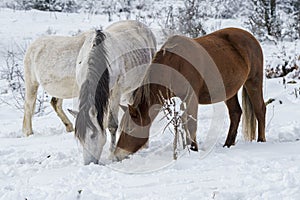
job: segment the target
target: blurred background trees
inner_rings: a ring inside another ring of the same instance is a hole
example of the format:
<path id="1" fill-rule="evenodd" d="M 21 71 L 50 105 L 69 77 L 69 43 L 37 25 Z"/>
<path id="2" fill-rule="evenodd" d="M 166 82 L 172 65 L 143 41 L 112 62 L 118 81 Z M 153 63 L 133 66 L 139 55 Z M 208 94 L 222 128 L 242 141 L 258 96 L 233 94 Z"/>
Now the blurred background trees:
<path id="1" fill-rule="evenodd" d="M 8 0 L 3 0 L 0 6 L 14 9 L 23 10 L 35 9 L 44 11 L 67 12 L 83 12 L 91 14 L 104 14 L 108 15 L 108 20 L 112 22 L 112 16 L 117 15 L 117 16 L 124 15 L 126 19 L 137 18 L 144 20 L 157 20 L 166 28 L 170 28 L 179 33 L 194 37 L 206 34 L 207 31 L 202 22 L 208 18 L 223 19 L 237 18 L 241 17 L 246 18 L 245 27 L 251 31 L 261 40 L 267 40 L 296 39 L 300 38 L 300 0 L 252 0 L 248 1 L 240 0 L 187 0 L 183 1 L 151 0 L 96 0 L 18 0 L 14 1 Z"/>

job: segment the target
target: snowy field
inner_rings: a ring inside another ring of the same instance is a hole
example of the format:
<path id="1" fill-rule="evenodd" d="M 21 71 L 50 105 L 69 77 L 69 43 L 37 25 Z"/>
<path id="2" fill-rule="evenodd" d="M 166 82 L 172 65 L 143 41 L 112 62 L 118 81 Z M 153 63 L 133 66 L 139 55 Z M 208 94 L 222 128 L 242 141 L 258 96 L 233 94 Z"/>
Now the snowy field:
<path id="1" fill-rule="evenodd" d="M 295 97 L 294 90 L 300 86 L 299 82 L 284 86 L 282 78 L 277 79 L 265 79 L 264 86 L 265 101 L 274 97 L 274 102 L 267 107 L 267 116 L 266 143 L 244 142 L 240 126 L 238 131 L 237 144 L 229 149 L 221 147 L 225 140 L 229 124 L 227 113 L 218 125 L 218 130 L 212 134 L 216 140 L 215 146 L 207 145 L 206 134 L 212 132 L 210 127 L 214 119 L 214 106 L 200 106 L 198 122 L 198 138 L 201 147 L 205 147 L 198 153 L 185 150 L 181 152 L 181 156 L 177 161 L 173 161 L 171 144 L 172 136 L 169 132 L 161 133 L 163 125 L 157 122 L 152 129 L 153 134 L 149 148 L 139 152 L 131 158 L 119 163 L 111 163 L 109 159 L 109 144 L 106 145 L 102 157 L 102 165 L 83 165 L 81 146 L 72 133 L 67 133 L 63 125 L 51 108 L 49 103 L 45 103 L 45 110 L 42 115 L 34 117 L 33 122 L 34 136 L 24 137 L 21 132 L 23 112 L 5 103 L 13 101 L 11 92 L 4 92 L 6 81 L 0 80 L 0 146 L 0 199 L 26 199 L 30 200 L 39 199 L 89 199 L 224 199 L 229 200 L 252 199 L 300 199 L 300 97 Z M 51 13 L 35 11 L 15 11 L 7 9 L 0 9 L 0 65 L 5 67 L 6 51 L 12 48 L 22 48 L 38 37 L 49 33 L 59 35 L 72 35 L 80 31 L 109 26 L 106 16 L 82 14 Z M 273 61 L 275 53 L 282 50 L 271 43 L 264 43 L 263 47 L 266 61 Z M 239 20 L 225 20 L 219 23 L 220 28 L 228 26 L 241 27 Z M 300 53 L 300 44 L 285 43 L 287 51 Z M 63 108 L 73 108 L 73 100 L 67 100 Z M 224 104 L 219 104 L 217 108 L 226 112 Z M 154 32 L 159 33 L 154 27 Z"/>

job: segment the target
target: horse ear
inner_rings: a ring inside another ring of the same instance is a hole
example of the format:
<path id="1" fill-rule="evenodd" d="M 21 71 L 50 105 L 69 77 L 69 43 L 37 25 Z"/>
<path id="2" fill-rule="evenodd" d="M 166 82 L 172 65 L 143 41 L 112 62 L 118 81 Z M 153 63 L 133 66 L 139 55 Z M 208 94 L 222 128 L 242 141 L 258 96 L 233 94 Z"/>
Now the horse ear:
<path id="1" fill-rule="evenodd" d="M 79 112 L 71 109 L 67 109 L 70 114 L 75 118 L 77 118 L 77 116 Z"/>
<path id="2" fill-rule="evenodd" d="M 119 103 L 120 108 L 125 112 L 126 112 L 127 107 L 120 104 Z"/>
<path id="3" fill-rule="evenodd" d="M 135 108 L 131 105 L 128 104 L 129 114 L 132 116 L 130 117 L 137 118 L 138 117 L 138 113 L 136 109 L 137 108 Z"/>

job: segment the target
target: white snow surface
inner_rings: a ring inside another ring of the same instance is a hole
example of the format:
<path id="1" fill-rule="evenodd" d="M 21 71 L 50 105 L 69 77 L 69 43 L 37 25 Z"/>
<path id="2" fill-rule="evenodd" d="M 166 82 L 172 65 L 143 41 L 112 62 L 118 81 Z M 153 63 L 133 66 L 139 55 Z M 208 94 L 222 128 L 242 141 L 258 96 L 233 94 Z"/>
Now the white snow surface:
<path id="1" fill-rule="evenodd" d="M 112 163 L 109 159 L 109 137 L 102 156 L 102 165 L 83 165 L 81 146 L 72 133 L 67 133 L 64 126 L 47 103 L 44 115 L 34 116 L 33 121 L 34 136 L 24 137 L 21 133 L 23 112 L 4 103 L 0 102 L 0 199 L 64 199 L 68 200 L 79 199 L 198 199 L 238 200 L 243 199 L 300 199 L 300 98 L 293 93 L 300 83 L 283 85 L 281 79 L 264 79 L 264 91 L 265 99 L 274 98 L 274 102 L 267 107 L 267 116 L 266 143 L 245 142 L 239 126 L 236 146 L 229 148 L 223 148 L 229 125 L 229 119 L 223 103 L 219 104 L 218 108 L 210 106 L 199 106 L 198 129 L 198 137 L 201 152 L 190 152 L 183 150 L 180 157 L 177 161 L 172 161 L 172 134 L 168 131 L 162 133 L 164 121 L 155 123 L 152 129 L 152 135 L 149 148 L 141 151 L 122 162 Z M 106 16 L 82 14 L 50 13 L 37 11 L 15 11 L 7 9 L 0 9 L 0 62 L 1 66 L 5 64 L 5 52 L 9 47 L 27 44 L 39 36 L 51 32 L 57 35 L 71 35 L 78 32 L 94 28 L 105 27 L 109 24 Z M 214 119 L 214 112 L 219 111 L 221 107 L 225 113 L 225 118 L 220 121 L 218 130 L 211 131 L 211 124 Z M 266 60 L 271 58 L 276 48 L 267 43 L 263 45 Z M 232 26 L 241 27 L 241 22 L 236 20 L 227 20 L 220 24 L 220 28 L 226 26 Z M 212 132 L 214 141 L 208 148 L 203 148 L 208 141 L 205 136 Z M 73 100 L 67 100 L 63 109 L 73 107 Z M 11 100 L 10 93 L 0 95 L 2 99 Z M 1 81 L 0 90 L 6 82 Z M 300 52 L 300 44 L 295 52 Z"/>

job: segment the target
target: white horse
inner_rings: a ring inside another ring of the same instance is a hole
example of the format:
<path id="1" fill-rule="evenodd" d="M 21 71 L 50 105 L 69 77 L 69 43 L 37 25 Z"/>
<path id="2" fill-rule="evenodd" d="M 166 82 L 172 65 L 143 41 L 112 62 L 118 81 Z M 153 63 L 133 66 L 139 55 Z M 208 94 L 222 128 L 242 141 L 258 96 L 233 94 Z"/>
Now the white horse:
<path id="1" fill-rule="evenodd" d="M 39 38 L 30 45 L 24 57 L 25 95 L 24 115 L 23 124 L 23 133 L 27 136 L 33 134 L 32 127 L 32 117 L 34 113 L 38 87 L 40 85 L 52 96 L 51 103 L 54 109 L 65 125 L 68 132 L 73 131 L 73 125 L 62 110 L 62 103 L 64 99 L 77 97 L 79 94 L 79 89 L 76 80 L 76 60 L 80 50 L 87 37 L 91 37 L 95 33 L 92 31 L 88 31 L 75 37 L 63 36 L 47 36 Z"/>
<path id="2" fill-rule="evenodd" d="M 63 98 L 72 98 L 79 94 L 79 111 L 76 115 L 75 134 L 83 146 L 83 151 L 84 163 L 88 164 L 91 162 L 98 163 L 106 140 L 105 128 L 109 128 L 112 135 L 111 151 L 113 151 L 115 143 L 115 135 L 118 125 L 118 116 L 119 106 L 121 99 L 129 100 L 130 93 L 141 84 L 147 68 L 156 50 L 156 42 L 153 33 L 142 23 L 135 21 L 121 21 L 110 26 L 103 31 L 96 31 L 88 32 L 79 36 L 75 40 L 79 49 L 72 48 L 74 57 L 68 57 L 69 61 L 62 62 L 71 66 L 56 68 L 56 64 L 52 61 L 52 66 L 47 68 L 55 68 L 50 74 L 46 69 L 38 69 L 43 72 L 37 73 L 37 70 L 26 70 L 29 78 L 35 77 L 35 82 L 27 78 L 30 82 L 26 87 L 26 91 L 36 91 L 39 82 L 49 94 L 55 96 L 57 101 L 56 108 L 60 107 L 58 114 L 69 129 L 72 125 L 69 120 L 64 121 L 67 118 L 61 109 L 61 103 Z M 36 93 L 26 92 L 26 97 L 25 110 L 28 104 L 32 104 L 31 109 L 28 114 L 30 120 L 26 119 L 26 111 L 25 111 L 24 124 L 24 134 L 32 133 L 31 124 L 31 119 L 34 102 Z M 56 59 L 65 54 L 62 53 L 56 53 Z M 61 93 L 57 94 L 60 87 L 65 87 Z M 56 72 L 64 71 L 63 75 L 58 76 Z M 35 53 L 34 58 L 38 58 L 41 53 Z M 70 46 L 66 45 L 61 49 L 70 49 Z M 58 77 L 54 83 L 52 76 Z M 67 77 L 67 80 L 63 80 L 62 76 Z M 42 76 L 47 78 L 41 81 Z M 61 80 L 62 84 L 56 84 Z M 51 83 L 55 86 L 52 89 Z M 31 126 L 28 129 L 27 123 Z M 48 54 L 53 52 L 48 50 Z M 45 57 L 43 61 L 48 61 Z M 67 93 L 70 89 L 71 93 Z"/>
<path id="3" fill-rule="evenodd" d="M 77 61 L 76 74 L 77 83 L 80 88 L 79 101 L 79 111 L 76 118 L 75 131 L 75 135 L 80 141 L 83 147 L 84 164 L 88 164 L 91 162 L 98 163 L 106 140 L 105 128 L 109 128 L 112 135 L 111 151 L 114 151 L 115 139 L 115 135 L 118 125 L 118 117 L 119 105 L 122 97 L 129 101 L 130 93 L 136 89 L 141 84 L 156 49 L 156 42 L 153 33 L 144 24 L 134 21 L 121 21 L 110 26 L 104 31 L 98 31 L 92 36 L 86 39 L 79 53 Z"/>

